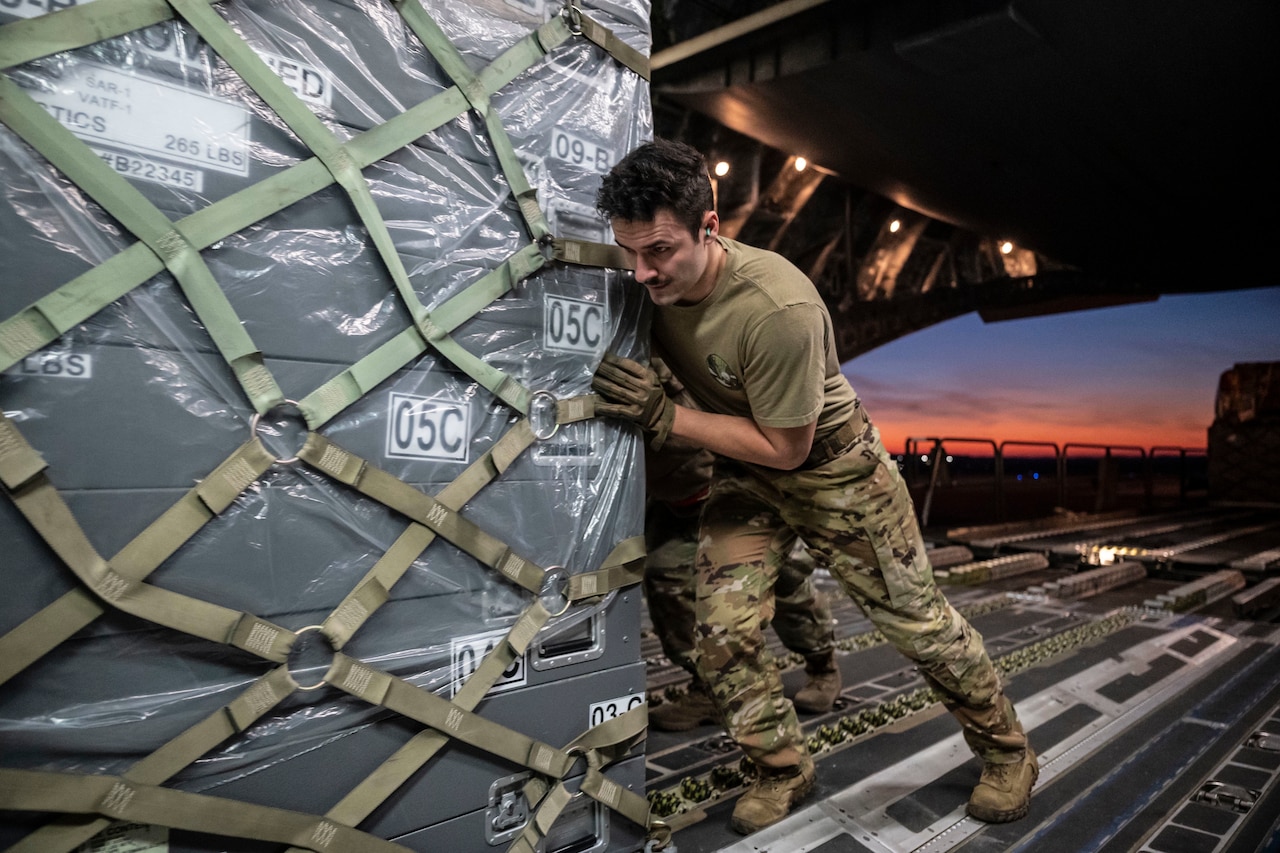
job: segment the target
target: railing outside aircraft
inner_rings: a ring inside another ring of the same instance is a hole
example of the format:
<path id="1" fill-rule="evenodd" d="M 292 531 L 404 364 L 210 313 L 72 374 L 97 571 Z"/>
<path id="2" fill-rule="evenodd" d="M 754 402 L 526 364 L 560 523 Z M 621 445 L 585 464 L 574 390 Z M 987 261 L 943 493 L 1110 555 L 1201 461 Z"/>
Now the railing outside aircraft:
<path id="1" fill-rule="evenodd" d="M 1002 442 L 980 437 L 908 437 L 904 455 L 897 457 L 924 526 L 1000 522 L 1046 516 L 1058 511 L 1099 512 L 1122 509 L 1168 509 L 1207 501 L 1207 455 L 1205 449 L 1159 446 L 1148 448 L 1119 444 L 1057 443 L 1046 441 L 1009 440 Z"/>

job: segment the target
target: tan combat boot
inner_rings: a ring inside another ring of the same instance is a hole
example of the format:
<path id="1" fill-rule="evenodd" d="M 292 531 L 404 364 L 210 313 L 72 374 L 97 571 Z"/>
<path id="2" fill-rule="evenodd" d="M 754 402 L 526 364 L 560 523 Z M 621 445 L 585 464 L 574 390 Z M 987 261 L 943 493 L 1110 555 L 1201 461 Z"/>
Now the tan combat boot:
<path id="1" fill-rule="evenodd" d="M 686 691 L 675 698 L 650 710 L 648 717 L 650 725 L 659 730 L 666 731 L 687 731 L 705 724 L 719 724 L 721 720 L 718 710 L 705 685 L 699 680 L 695 679 L 689 685 Z"/>
<path id="2" fill-rule="evenodd" d="M 975 788 L 967 805 L 967 812 L 976 819 L 991 823 L 1001 823 L 1013 821 L 1023 818 L 1029 810 L 1030 792 L 1040 772 L 1034 750 L 1028 745 L 1021 761 L 1003 764 L 985 762 L 979 783 Z"/>
<path id="3" fill-rule="evenodd" d="M 731 828 L 744 835 L 753 833 L 779 821 L 812 790 L 815 776 L 815 767 L 811 758 L 806 754 L 795 772 L 789 775 L 761 775 L 737 801 L 731 819 Z"/>
<path id="4" fill-rule="evenodd" d="M 823 654 L 808 656 L 805 669 L 808 679 L 805 685 L 798 691 L 793 699 L 793 703 L 796 709 L 807 713 L 823 713 L 831 710 L 842 688 L 841 673 L 835 661 L 834 650 Z"/>

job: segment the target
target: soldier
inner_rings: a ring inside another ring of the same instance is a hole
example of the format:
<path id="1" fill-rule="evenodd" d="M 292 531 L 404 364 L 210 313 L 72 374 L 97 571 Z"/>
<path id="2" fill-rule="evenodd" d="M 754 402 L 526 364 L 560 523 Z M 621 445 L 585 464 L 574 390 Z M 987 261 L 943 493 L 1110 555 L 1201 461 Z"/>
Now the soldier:
<path id="1" fill-rule="evenodd" d="M 778 553 L 800 536 L 819 553 L 835 578 L 890 642 L 917 665 L 926 681 L 940 692 L 984 768 L 966 807 L 973 817 L 997 823 L 1025 816 L 1039 765 L 979 635 L 938 591 L 909 494 L 853 388 L 840 371 L 829 313 L 809 279 L 781 256 L 721 237 L 705 162 L 700 153 L 684 144 L 655 139 L 630 153 L 605 176 L 596 204 L 611 221 L 616 241 L 635 261 L 636 277 L 654 302 L 653 346 L 699 406 L 679 406 L 667 396 L 652 367 L 607 353 L 593 378 L 598 413 L 638 423 L 653 450 L 672 436 L 706 448 L 718 456 L 715 476 L 702 511 L 697 558 L 697 666 L 735 740 L 760 773 L 735 805 L 731 826 L 745 835 L 777 822 L 812 789 L 815 771 L 792 705 L 784 696 L 776 669 L 762 653 L 761 608 L 777 581 Z"/>
<path id="2" fill-rule="evenodd" d="M 700 511 L 708 492 L 714 461 L 711 453 L 697 448 L 676 450 L 669 441 L 660 453 L 647 454 L 646 557 L 644 587 L 651 621 L 667 658 L 687 671 L 692 678 L 687 690 L 649 712 L 650 725 L 664 731 L 684 731 L 706 724 L 722 722 L 706 684 L 698 675 L 695 662 L 695 562 Z M 763 603 L 762 623 L 770 623 L 787 649 L 804 657 L 807 680 L 792 699 L 796 709 L 813 714 L 831 710 L 841 688 L 841 675 L 835 660 L 834 622 L 824 596 L 810 581 L 816 563 L 800 542 L 783 558 L 773 596 Z M 669 380 L 664 382 L 670 396 L 678 398 L 678 386 Z M 660 360 L 654 364 L 660 376 L 664 375 Z"/>

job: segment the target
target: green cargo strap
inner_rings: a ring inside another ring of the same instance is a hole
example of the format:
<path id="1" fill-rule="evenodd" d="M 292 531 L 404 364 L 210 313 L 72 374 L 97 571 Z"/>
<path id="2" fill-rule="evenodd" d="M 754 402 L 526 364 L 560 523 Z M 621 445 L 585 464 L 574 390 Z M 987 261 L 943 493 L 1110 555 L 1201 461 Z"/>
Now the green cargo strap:
<path id="1" fill-rule="evenodd" d="M 319 853 L 409 853 L 407 848 L 322 817 L 133 782 L 117 777 L 25 770 L 0 769 L 0 809 L 105 816 L 115 820 L 157 825 L 203 833 L 295 845 Z"/>
<path id="2" fill-rule="evenodd" d="M 299 404 L 310 426 L 318 428 L 427 350 L 428 344 L 416 329 L 408 329 L 379 347 L 302 399 Z M 531 244 L 513 254 L 500 265 L 443 303 L 430 313 L 430 324 L 445 336 L 513 288 L 547 262 L 539 246 Z M 453 362 L 488 389 L 503 388 L 504 401 L 520 412 L 527 413 L 530 391 L 500 372 L 486 366 L 478 359 L 463 351 L 462 359 L 471 365 L 480 364 L 481 370 L 468 369 L 464 364 Z M 575 412 L 564 411 L 560 423 L 581 419 Z"/>
<path id="3" fill-rule="evenodd" d="M 417 0 L 393 0 L 405 21 L 445 72 L 466 96 L 472 108 L 481 118 L 485 124 L 489 140 L 531 236 L 532 240 L 536 243 L 551 233 L 541 208 L 540 208 L 500 117 L 491 105 L 490 98 L 494 90 L 489 89 L 484 80 L 474 75 L 457 49 Z M 539 56 L 528 55 L 529 62 L 535 61 Z"/>
<path id="4" fill-rule="evenodd" d="M 160 257 L 144 244 L 137 242 L 13 316 L 0 322 L 0 371 L 51 342 L 166 268 Z M 200 250 L 327 187 L 334 178 L 320 161 L 313 157 L 187 216 L 174 225 Z M 455 87 L 348 141 L 347 148 L 359 166 L 366 166 L 453 119 L 466 110 L 466 101 Z M 69 13 L 111 1 L 99 0 L 94 4 L 70 9 Z M 0 35 L 13 24 L 0 26 Z"/>
<path id="5" fill-rule="evenodd" d="M 557 15 L 507 50 L 504 54 L 480 71 L 478 75 L 485 91 L 492 93 L 501 89 L 556 48 L 571 38 L 572 34 L 563 20 Z"/>
<path id="6" fill-rule="evenodd" d="M 287 667 L 281 666 L 260 677 L 228 704 L 186 730 L 129 768 L 120 778 L 129 782 L 156 785 L 161 784 L 236 733 L 242 732 L 289 695 L 293 690 Z M 79 817 L 60 819 L 42 827 L 7 849 L 4 853 L 66 853 L 85 843 L 113 822 L 110 818 L 87 819 Z"/>
<path id="7" fill-rule="evenodd" d="M 98 2 L 65 8 L 37 18 L 15 21 L 0 27 L 0 71 L 48 56 L 79 48 L 131 32 L 172 17 L 172 11 L 164 0 L 98 0 Z"/>
<path id="8" fill-rule="evenodd" d="M 272 660 L 283 662 L 289 646 L 277 627 L 239 612 L 150 585 L 119 571 L 100 556 L 86 537 L 77 520 L 47 477 L 44 462 L 9 420 L 0 415 L 0 473 L 15 505 L 58 556 L 87 588 L 104 601 L 121 610 L 180 631 L 219 642 L 229 642 Z M 238 625 L 243 627 L 241 633 L 234 632 Z M 194 490 L 199 497 L 202 488 Z"/>
<path id="9" fill-rule="evenodd" d="M 570 577 L 568 595 L 570 601 L 574 602 L 603 595 L 615 589 L 639 583 L 643 579 L 645 550 L 645 543 L 643 535 L 624 540 L 617 545 L 606 558 L 601 568 L 595 571 L 576 574 Z"/>
<path id="10" fill-rule="evenodd" d="M 320 427 L 371 391 L 397 371 L 403 368 L 427 350 L 427 344 L 416 328 L 409 328 L 400 333 L 300 400 L 299 407 L 312 429 Z"/>
<path id="11" fill-rule="evenodd" d="M 171 273 L 220 352 L 232 368 L 256 411 L 265 412 L 283 400 L 283 395 L 231 305 L 210 272 L 199 251 L 178 228 L 139 191 L 6 76 L 0 75 L 0 119 L 152 250 Z"/>
<path id="12" fill-rule="evenodd" d="M 567 16 L 570 30 L 576 34 L 580 34 L 604 50 L 616 60 L 646 80 L 650 80 L 649 60 L 645 55 L 626 44 L 610 30 L 583 13 L 578 0 L 569 0 L 562 14 Z"/>
<path id="13" fill-rule="evenodd" d="M 8 492 L 13 493 L 39 476 L 46 470 L 47 464 L 4 413 L 0 410 L 0 482 Z"/>
<path id="14" fill-rule="evenodd" d="M 449 737 L 432 729 L 425 729 L 415 735 L 377 768 L 327 813 L 328 817 L 349 825 L 357 825 L 397 790 L 448 743 Z M 530 643 L 549 618 L 548 612 L 536 598 L 511 628 L 505 636 L 484 659 L 455 695 L 452 705 L 471 712 L 513 661 L 525 654 Z"/>
<path id="15" fill-rule="evenodd" d="M 553 242 L 555 259 L 565 263 L 614 269 L 634 270 L 635 266 L 630 256 L 620 247 L 606 244 L 556 237 Z"/>
<path id="16" fill-rule="evenodd" d="M 540 844 L 564 809 L 575 798 L 562 783 L 556 783 L 548 788 L 540 800 L 533 800 L 537 805 L 530 819 L 513 842 L 508 848 L 508 853 L 536 853 L 541 849 Z"/>
<path id="17" fill-rule="evenodd" d="M 407 528 L 323 623 L 322 628 L 335 649 L 341 649 L 375 610 L 388 600 L 388 592 L 437 535 L 434 531 L 415 523 Z M 436 499 L 456 512 L 501 472 L 493 460 L 517 455 L 533 441 L 532 433 L 526 428 L 522 430 L 514 427 L 438 494 Z"/>
<path id="18" fill-rule="evenodd" d="M 240 37 L 227 22 L 203 0 L 169 0 L 174 9 L 204 38 L 213 49 L 320 159 L 349 198 L 412 317 L 419 319 L 427 312 L 412 288 L 400 257 L 359 167 L 343 145 L 312 111 Z"/>
<path id="19" fill-rule="evenodd" d="M 509 848 L 509 852 L 534 853 L 566 805 L 580 796 L 589 796 L 641 826 L 650 828 L 650 806 L 647 799 L 624 788 L 606 777 L 601 770 L 624 757 L 644 739 L 647 726 L 647 707 L 643 704 L 628 712 L 589 729 L 565 747 L 566 753 L 586 758 L 586 771 L 578 794 L 569 795 L 562 779 L 549 787 L 542 779 L 532 779 L 523 789 L 527 801 L 536 804 L 535 814 Z"/>
<path id="20" fill-rule="evenodd" d="M 573 756 L 524 734 L 488 720 L 403 680 L 367 666 L 358 660 L 337 651 L 330 669 L 332 686 L 375 705 L 384 707 L 432 728 L 443 734 L 541 774 L 559 777 L 575 763 Z"/>
<path id="21" fill-rule="evenodd" d="M 311 433 L 297 456 L 305 462 L 365 495 L 431 529 L 459 548 L 500 573 L 510 581 L 536 594 L 542 587 L 545 570 L 518 554 L 449 507 L 316 433 Z"/>
<path id="22" fill-rule="evenodd" d="M 636 746 L 644 740 L 647 727 L 647 706 L 642 704 L 631 711 L 595 726 L 575 741 L 572 748 L 588 748 L 591 753 L 604 756 L 601 767 L 607 766 L 626 756 Z M 580 786 L 581 793 L 594 799 L 640 826 L 651 829 L 651 806 L 647 798 L 629 790 L 607 778 L 598 767 L 589 764 L 586 775 Z"/>
<path id="23" fill-rule="evenodd" d="M 146 577 L 210 520 L 227 508 L 241 492 L 252 484 L 274 461 L 256 437 L 240 447 L 203 480 L 138 535 L 110 560 L 111 566 L 122 576 L 138 581 Z M 78 587 L 66 593 L 0 638 L 0 685 L 25 668 L 105 612 L 104 608 L 86 589 Z M 15 437 L 27 450 L 30 457 L 39 458 L 7 419 L 0 412 L 0 446 L 14 446 Z M 6 454 L 0 448 L 0 473 Z"/>

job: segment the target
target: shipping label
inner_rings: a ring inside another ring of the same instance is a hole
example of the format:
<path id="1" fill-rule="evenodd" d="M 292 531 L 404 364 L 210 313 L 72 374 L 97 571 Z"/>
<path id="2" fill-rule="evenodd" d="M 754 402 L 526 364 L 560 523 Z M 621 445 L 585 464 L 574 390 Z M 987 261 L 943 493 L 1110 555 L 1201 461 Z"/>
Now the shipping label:
<path id="1" fill-rule="evenodd" d="M 506 635 L 508 631 L 500 630 L 458 637 L 451 640 L 452 695 L 456 695 L 468 678 L 472 676 L 488 654 L 492 652 Z M 488 693 L 498 693 L 522 687 L 527 683 L 527 654 L 516 658 L 491 687 Z"/>
<path id="2" fill-rule="evenodd" d="M 641 692 L 601 702 L 593 703 L 589 708 L 589 727 L 594 727 L 619 716 L 637 707 L 646 701 L 645 693 Z"/>
<path id="3" fill-rule="evenodd" d="M 60 79 L 48 81 L 48 88 L 31 94 L 52 116 L 83 140 L 116 146 L 142 157 L 152 156 L 161 160 L 243 176 L 249 175 L 249 113 L 237 105 L 152 78 L 130 74 L 93 63 L 82 63 L 68 69 Z"/>
<path id="4" fill-rule="evenodd" d="M 544 348 L 549 351 L 593 354 L 600 351 L 609 328 L 609 319 L 606 306 L 601 303 L 556 296 L 546 295 L 544 303 Z"/>
<path id="5" fill-rule="evenodd" d="M 389 395 L 388 426 L 385 455 L 390 458 L 425 459 L 459 462 L 467 462 L 471 432 L 470 407 L 466 401 L 455 400 L 445 396 L 423 397 L 394 392 Z"/>
<path id="6" fill-rule="evenodd" d="M 550 156 L 555 159 L 586 170 L 604 174 L 614 165 L 614 153 L 611 149 L 581 137 L 561 128 L 557 127 L 552 131 Z"/>
<path id="7" fill-rule="evenodd" d="M 204 189 L 204 173 L 199 170 L 121 152 L 108 150 L 90 145 L 91 150 L 113 169 L 125 177 L 189 190 L 200 194 Z"/>
<path id="8" fill-rule="evenodd" d="M 26 357 L 14 368 L 8 372 L 23 376 L 36 376 L 44 378 L 83 379 L 92 378 L 92 356 L 86 353 L 56 352 L 41 352 Z"/>

